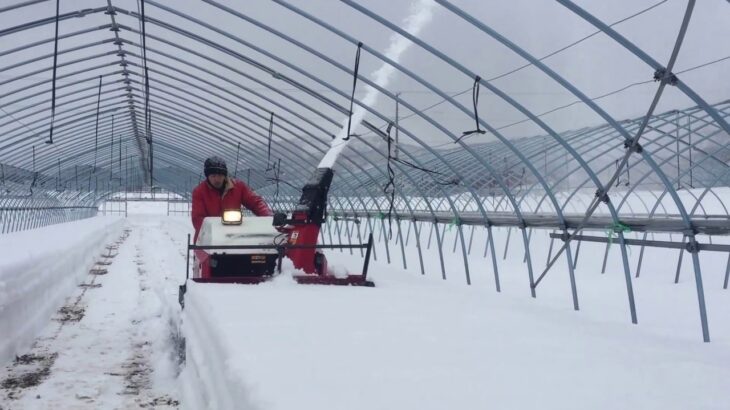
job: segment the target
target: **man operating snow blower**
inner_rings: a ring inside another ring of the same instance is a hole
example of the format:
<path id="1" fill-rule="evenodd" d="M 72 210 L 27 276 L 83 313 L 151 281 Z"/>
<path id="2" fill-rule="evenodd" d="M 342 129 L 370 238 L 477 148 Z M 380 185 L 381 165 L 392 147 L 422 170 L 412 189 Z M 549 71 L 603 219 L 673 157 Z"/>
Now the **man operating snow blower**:
<path id="1" fill-rule="evenodd" d="M 195 231 L 194 242 L 196 241 L 205 217 L 215 216 L 220 217 L 224 210 L 237 209 L 243 206 L 251 211 L 257 216 L 272 216 L 273 213 L 264 200 L 247 185 L 241 181 L 228 177 L 227 167 L 225 162 L 221 157 L 213 156 L 204 161 L 204 172 L 206 179 L 195 188 L 192 193 L 192 209 L 191 213 L 192 221 Z"/>
<path id="2" fill-rule="evenodd" d="M 258 284 L 272 279 L 281 272 L 283 259 L 289 259 L 296 271 L 291 276 L 298 284 L 361 286 L 371 287 L 375 284 L 367 278 L 368 265 L 373 244 L 373 234 L 369 233 L 367 243 L 357 244 L 317 244 L 322 224 L 326 222 L 327 195 L 334 173 L 331 168 L 318 168 L 302 189 L 301 197 L 289 215 L 281 212 L 273 214 L 264 201 L 242 182 L 228 178 L 226 166 L 222 159 L 213 157 L 205 161 L 206 180 L 194 189 L 193 196 L 192 220 L 196 230 L 195 239 L 192 243 L 188 234 L 186 281 L 179 289 L 179 303 L 184 308 L 184 297 L 187 290 L 187 281 L 190 277 L 190 252 L 193 251 L 192 268 L 192 281 L 199 283 L 221 283 Z M 329 268 L 323 249 L 360 249 L 365 251 L 362 273 L 356 275 L 341 271 L 337 274 Z M 240 211 L 242 205 L 251 210 L 257 216 L 243 218 Z"/>

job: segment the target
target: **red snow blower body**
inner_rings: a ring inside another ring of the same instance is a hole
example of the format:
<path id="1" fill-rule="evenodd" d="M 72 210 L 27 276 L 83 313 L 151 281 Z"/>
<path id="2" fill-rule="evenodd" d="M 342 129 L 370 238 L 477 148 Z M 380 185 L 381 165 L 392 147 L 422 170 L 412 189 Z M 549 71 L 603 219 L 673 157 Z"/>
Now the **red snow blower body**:
<path id="1" fill-rule="evenodd" d="M 206 217 L 195 245 L 188 240 L 188 254 L 193 250 L 193 281 L 212 283 L 234 283 L 255 284 L 269 280 L 281 271 L 283 257 L 290 259 L 295 268 L 304 272 L 293 276 L 298 283 L 305 284 L 374 286 L 373 282 L 367 279 L 367 272 L 373 241 L 371 233 L 366 244 L 344 245 L 317 245 L 322 223 L 326 220 L 327 195 L 334 173 L 331 168 L 319 168 L 305 186 L 298 204 L 289 219 L 286 214 L 278 213 L 271 217 L 241 217 L 240 210 L 228 210 L 220 217 Z M 367 249 L 361 274 L 337 275 L 328 268 L 327 261 L 322 249 Z M 179 298 L 182 306 L 186 286 L 181 284 Z M 186 274 L 187 279 L 190 270 L 188 266 Z"/>

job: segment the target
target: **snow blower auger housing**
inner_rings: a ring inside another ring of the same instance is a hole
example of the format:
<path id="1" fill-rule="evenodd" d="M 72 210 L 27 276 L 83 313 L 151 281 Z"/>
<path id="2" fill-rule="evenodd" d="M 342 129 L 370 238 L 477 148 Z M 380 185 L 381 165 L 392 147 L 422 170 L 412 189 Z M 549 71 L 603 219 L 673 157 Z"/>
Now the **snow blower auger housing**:
<path id="1" fill-rule="evenodd" d="M 204 219 L 196 244 L 191 244 L 188 235 L 188 265 L 186 269 L 186 282 L 189 277 L 189 251 L 193 250 L 193 282 L 254 284 L 266 281 L 281 272 L 282 259 L 287 256 L 297 268 L 305 273 L 292 276 L 299 284 L 348 285 L 373 287 L 374 283 L 366 278 L 373 242 L 372 232 L 366 244 L 340 245 L 318 245 L 317 240 L 326 217 L 327 194 L 333 177 L 333 171 L 329 168 L 319 168 L 304 187 L 301 198 L 290 218 L 284 213 L 277 213 L 272 217 L 243 217 L 235 214 L 237 210 L 225 210 L 221 217 L 208 217 Z M 327 260 L 321 249 L 366 249 L 362 273 L 337 276 L 328 269 Z M 187 284 L 182 284 L 179 293 L 179 302 L 184 308 L 184 296 Z"/>

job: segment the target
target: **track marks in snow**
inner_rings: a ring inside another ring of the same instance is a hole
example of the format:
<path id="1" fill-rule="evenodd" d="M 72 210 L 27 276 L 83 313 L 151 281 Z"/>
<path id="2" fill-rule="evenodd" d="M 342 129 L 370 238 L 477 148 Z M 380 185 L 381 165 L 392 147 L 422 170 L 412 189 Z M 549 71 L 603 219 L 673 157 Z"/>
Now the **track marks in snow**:
<path id="1" fill-rule="evenodd" d="M 12 374 L 0 383 L 0 387 L 7 392 L 7 398 L 11 400 L 16 399 L 23 390 L 41 384 L 50 374 L 50 369 L 53 365 L 58 355 L 57 353 L 52 353 L 48 354 L 27 354 L 17 357 L 12 364 Z"/>
<path id="2" fill-rule="evenodd" d="M 159 342 L 166 326 L 166 319 L 160 312 L 162 302 L 156 292 L 151 292 L 158 280 L 147 270 L 144 248 L 164 237 L 152 227 L 132 221 L 133 231 L 127 228 L 117 242 L 109 244 L 98 258 L 78 292 L 58 312 L 51 323 L 36 341 L 29 354 L 17 358 L 15 362 L 0 372 L 0 409 L 37 407 L 50 408 L 175 408 L 179 406 L 169 380 L 159 389 L 156 383 L 160 377 L 156 367 L 161 363 L 159 351 L 167 348 Z"/>
<path id="3" fill-rule="evenodd" d="M 95 283 L 97 276 L 105 274 L 109 271 L 104 267 L 111 264 L 110 259 L 116 257 L 118 248 L 129 236 L 131 230 L 125 229 L 119 239 L 112 244 L 106 245 L 107 252 L 101 255 L 89 272 L 86 282 L 80 284 L 81 292 L 58 310 L 56 315 L 52 320 L 60 324 L 56 327 L 51 327 L 50 332 L 36 340 L 30 353 L 17 357 L 4 373 L 4 378 L 0 384 L 4 394 L 2 399 L 6 399 L 11 403 L 22 398 L 28 389 L 36 388 L 52 375 L 52 369 L 59 355 L 56 343 L 65 327 L 70 324 L 78 324 L 85 316 L 85 307 L 84 297 L 89 289 L 98 289 L 102 284 Z M 41 394 L 36 394 L 36 400 L 42 400 Z M 4 405 L 0 405 L 1 410 Z"/>

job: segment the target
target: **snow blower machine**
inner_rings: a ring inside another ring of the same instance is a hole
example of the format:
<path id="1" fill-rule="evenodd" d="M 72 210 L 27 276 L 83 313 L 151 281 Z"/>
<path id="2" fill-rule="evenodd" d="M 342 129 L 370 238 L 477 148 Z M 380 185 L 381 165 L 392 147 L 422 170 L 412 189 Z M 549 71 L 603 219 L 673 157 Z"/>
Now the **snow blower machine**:
<path id="1" fill-rule="evenodd" d="M 289 258 L 296 269 L 303 272 L 292 276 L 299 284 L 344 285 L 373 287 L 374 283 L 366 278 L 373 242 L 372 232 L 366 244 L 338 245 L 317 244 L 321 226 L 326 220 L 327 197 L 333 174 L 332 168 L 318 168 L 303 188 L 301 197 L 290 218 L 284 213 L 277 213 L 272 217 L 243 217 L 240 209 L 224 210 L 222 216 L 205 218 L 195 244 L 191 244 L 188 235 L 186 278 L 186 283 L 179 287 L 179 302 L 183 308 L 190 270 L 190 252 L 193 251 L 193 281 L 200 283 L 228 283 L 257 284 L 271 279 L 281 272 L 283 258 Z M 366 249 L 364 263 L 361 274 L 337 275 L 328 268 L 327 260 L 321 249 Z"/>

